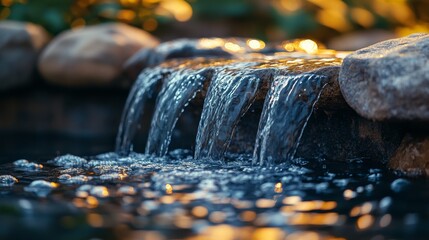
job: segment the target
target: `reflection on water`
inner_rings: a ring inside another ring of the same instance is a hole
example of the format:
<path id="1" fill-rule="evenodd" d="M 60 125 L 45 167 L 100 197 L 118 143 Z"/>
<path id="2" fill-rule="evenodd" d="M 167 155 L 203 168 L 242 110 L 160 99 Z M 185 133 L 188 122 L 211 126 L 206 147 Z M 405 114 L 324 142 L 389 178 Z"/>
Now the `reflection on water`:
<path id="1" fill-rule="evenodd" d="M 429 185 L 426 179 L 399 180 L 390 173 L 375 166 L 368 167 L 358 163 L 337 163 L 300 161 L 300 165 L 291 166 L 280 164 L 273 167 L 252 166 L 250 156 L 238 155 L 228 157 L 226 162 L 207 160 L 193 160 L 189 151 L 177 150 L 170 153 L 168 157 L 160 158 L 134 153 L 127 157 L 119 157 L 112 152 L 85 159 L 67 155 L 40 165 L 36 172 L 33 167 L 23 168 L 18 164 L 2 165 L 0 173 L 0 219 L 3 226 L 0 230 L 0 239 L 92 239 L 193 239 L 256 239 L 389 239 L 393 238 L 422 239 L 429 234 L 429 209 L 426 202 L 429 196 Z M 65 163 L 64 159 L 70 159 L 70 164 Z"/>

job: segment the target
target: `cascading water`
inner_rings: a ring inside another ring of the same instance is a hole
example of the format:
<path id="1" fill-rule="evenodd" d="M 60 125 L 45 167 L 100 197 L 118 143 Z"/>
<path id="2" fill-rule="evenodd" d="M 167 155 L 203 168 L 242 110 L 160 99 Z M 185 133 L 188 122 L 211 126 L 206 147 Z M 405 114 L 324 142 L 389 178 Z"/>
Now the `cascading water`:
<path id="1" fill-rule="evenodd" d="M 253 68 L 254 63 L 238 63 L 219 68 L 212 80 L 205 100 L 196 138 L 195 159 L 204 158 L 222 159 L 231 140 L 234 130 L 240 119 L 247 111 L 255 99 L 258 92 L 263 81 L 268 81 L 271 77 L 271 73 L 270 69 L 257 69 Z"/>
<path id="2" fill-rule="evenodd" d="M 144 110 L 144 106 L 147 99 L 151 96 L 159 82 L 169 73 L 168 69 L 161 66 L 157 67 L 151 68 L 145 70 L 141 73 L 131 89 L 124 108 L 121 119 L 116 140 L 116 152 L 126 156 L 130 152 L 132 140 L 136 133 L 138 124 L 140 122 L 141 116 Z"/>
<path id="3" fill-rule="evenodd" d="M 165 155 L 167 153 L 173 130 L 177 121 L 184 109 L 195 96 L 203 87 L 204 82 L 208 79 L 209 80 L 213 70 L 209 68 L 200 70 L 196 70 L 189 68 L 183 68 L 171 74 L 165 82 L 161 91 L 158 96 L 154 114 L 151 125 L 149 136 L 146 147 L 146 153 L 161 156 Z"/>
<path id="4" fill-rule="evenodd" d="M 327 84 L 328 78 L 324 76 L 312 74 L 300 74 L 296 75 L 279 75 L 274 77 L 271 87 L 266 97 L 259 124 L 256 140 L 253 158 L 254 163 L 269 164 L 276 162 L 285 162 L 294 157 L 301 135 L 318 99 L 323 88 Z"/>
<path id="5" fill-rule="evenodd" d="M 222 159 L 234 135 L 234 131 L 240 120 L 251 106 L 256 97 L 268 94 L 261 117 L 254 150 L 254 162 L 269 163 L 276 161 L 286 161 L 294 156 L 300 137 L 323 87 L 329 79 L 321 74 L 311 74 L 314 70 L 338 64 L 338 60 L 331 58 L 324 59 L 283 56 L 264 57 L 258 56 L 250 56 L 246 59 L 205 59 L 183 60 L 167 62 L 157 67 L 144 70 L 134 85 L 127 100 L 117 138 L 116 151 L 124 156 L 131 151 L 131 141 L 135 134 L 138 123 L 146 101 L 159 83 L 163 80 L 163 87 L 158 97 L 146 147 L 146 153 L 161 156 L 167 153 L 173 131 L 177 121 L 184 109 L 200 90 L 209 85 L 205 98 L 195 144 L 195 159 L 203 158 Z"/>

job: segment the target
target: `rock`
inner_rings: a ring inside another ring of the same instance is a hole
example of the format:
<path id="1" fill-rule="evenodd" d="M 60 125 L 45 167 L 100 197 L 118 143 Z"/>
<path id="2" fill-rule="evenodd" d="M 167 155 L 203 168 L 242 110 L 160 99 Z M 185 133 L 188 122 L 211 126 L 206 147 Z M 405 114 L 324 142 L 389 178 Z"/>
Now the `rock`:
<path id="1" fill-rule="evenodd" d="M 407 37 L 385 41 L 357 51 L 349 55 L 344 59 L 340 73 L 339 82 L 341 90 L 346 101 L 350 106 L 362 116 L 374 120 L 396 120 L 429 121 L 429 115 L 429 34 L 415 34 Z"/>
<path id="2" fill-rule="evenodd" d="M 42 48 L 47 44 L 50 38 L 48 33 L 40 26 L 34 24 L 21 22 L 9 21 L 0 21 L 0 90 L 16 87 L 31 82 L 35 73 L 37 57 Z"/>
<path id="3" fill-rule="evenodd" d="M 95 86 L 124 85 L 119 78 L 123 64 L 129 57 L 142 48 L 153 47 L 158 44 L 158 40 L 149 34 L 142 30 L 122 24 L 116 23 L 108 23 L 84 28 L 76 30 L 71 30 L 63 33 L 55 39 L 51 43 L 42 54 L 39 63 L 39 69 L 45 79 L 52 83 L 67 86 Z"/>
<path id="4" fill-rule="evenodd" d="M 144 68 L 157 65 L 167 60 L 172 59 L 203 57 L 224 57 L 228 58 L 233 56 L 235 53 L 254 52 L 262 49 L 252 49 L 248 43 L 252 39 L 234 38 L 201 38 L 199 39 L 179 39 L 165 42 L 153 49 L 142 49 L 129 59 L 124 65 L 123 70 L 125 75 L 130 79 L 134 80 Z M 254 41 L 259 42 L 259 40 L 255 40 Z"/>
<path id="5" fill-rule="evenodd" d="M 404 138 L 399 147 L 391 158 L 389 163 L 389 167 L 395 170 L 397 170 L 409 176 L 417 176 L 424 175 L 429 176 L 429 136 L 420 135 L 412 134 L 407 134 Z"/>

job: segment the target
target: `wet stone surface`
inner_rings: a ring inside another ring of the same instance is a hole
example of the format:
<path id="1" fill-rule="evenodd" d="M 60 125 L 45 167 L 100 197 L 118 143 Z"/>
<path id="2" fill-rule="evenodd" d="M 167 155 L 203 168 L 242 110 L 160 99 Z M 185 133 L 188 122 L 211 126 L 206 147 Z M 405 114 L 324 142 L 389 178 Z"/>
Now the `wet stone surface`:
<path id="1" fill-rule="evenodd" d="M 357 161 L 345 163 L 334 163 L 322 161 L 307 161 L 303 158 L 295 165 L 278 164 L 272 167 L 252 166 L 250 157 L 245 155 L 229 155 L 225 162 L 213 160 L 194 160 L 189 150 L 175 150 L 162 159 L 134 153 L 125 158 L 119 158 L 114 152 L 87 158 L 88 162 L 80 167 L 68 166 L 55 166 L 50 163 L 42 163 L 45 167 L 39 172 L 17 169 L 12 165 L 3 165 L 0 172 L 2 182 L 12 179 L 15 185 L 0 185 L 0 219 L 4 226 L 0 231 L 0 239 L 24 239 L 30 237 L 39 239 L 71 237 L 75 239 L 230 239 L 394 239 L 402 238 L 423 239 L 428 233 L 429 214 L 426 201 L 429 196 L 428 180 L 398 178 L 376 165 L 370 166 Z M 10 177 L 1 174 L 12 174 L 19 182 Z M 68 181 L 73 178 L 85 181 Z"/>
<path id="2" fill-rule="evenodd" d="M 429 34 L 414 34 L 406 37 L 381 42 L 355 52 L 347 56 L 344 60 L 341 68 L 339 80 L 340 86 L 345 99 L 350 106 L 362 116 L 370 119 L 377 120 L 424 121 L 429 121 L 429 72 L 428 68 L 429 52 Z"/>

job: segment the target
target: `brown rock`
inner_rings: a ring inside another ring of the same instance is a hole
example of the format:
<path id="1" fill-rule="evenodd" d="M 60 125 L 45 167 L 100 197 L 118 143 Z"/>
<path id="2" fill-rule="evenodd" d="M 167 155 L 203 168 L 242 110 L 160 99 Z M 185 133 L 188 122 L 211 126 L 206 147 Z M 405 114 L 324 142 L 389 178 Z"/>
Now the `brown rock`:
<path id="1" fill-rule="evenodd" d="M 46 45 L 50 38 L 48 33 L 40 26 L 29 23 L 10 21 L 0 21 L 0 89 L 5 89 L 23 85 L 30 82 L 33 78 L 36 67 L 36 62 L 38 55 L 42 48 Z"/>
<path id="2" fill-rule="evenodd" d="M 52 83 L 68 86 L 90 86 L 123 85 L 125 82 L 117 82 L 120 74 L 123 63 L 136 52 L 142 48 L 153 47 L 158 44 L 158 40 L 149 34 L 142 30 L 122 24 L 115 23 L 103 24 L 65 32 L 56 38 L 46 49 L 42 54 L 39 64 L 40 71 L 45 79 Z"/>
<path id="3" fill-rule="evenodd" d="M 421 136 L 413 134 L 408 134 L 403 140 L 400 146 L 390 160 L 389 167 L 395 170 L 399 170 L 409 176 L 415 176 L 424 175 L 429 176 L 429 136 Z"/>

